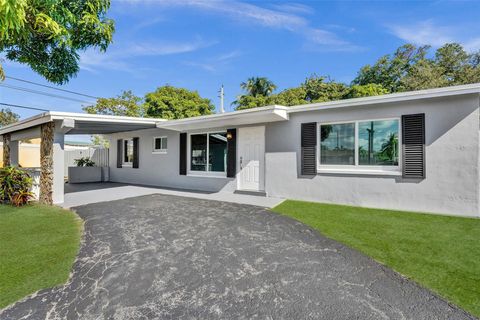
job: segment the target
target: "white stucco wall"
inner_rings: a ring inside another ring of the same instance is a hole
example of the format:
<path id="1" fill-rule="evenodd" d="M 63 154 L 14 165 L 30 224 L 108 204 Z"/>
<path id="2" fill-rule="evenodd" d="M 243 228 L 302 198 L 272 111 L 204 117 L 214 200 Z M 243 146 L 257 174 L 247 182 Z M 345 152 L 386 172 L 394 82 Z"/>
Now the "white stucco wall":
<path id="1" fill-rule="evenodd" d="M 117 182 L 140 184 L 185 189 L 211 191 L 234 191 L 236 187 L 235 179 L 220 177 L 198 177 L 179 175 L 179 133 L 174 131 L 159 129 L 148 129 L 145 130 L 121 133 L 110 135 L 110 181 Z M 127 138 L 139 137 L 139 168 L 117 168 L 117 139 L 129 139 Z M 161 136 L 168 136 L 168 149 L 166 154 L 153 154 L 153 137 L 158 137 Z"/>
<path id="2" fill-rule="evenodd" d="M 431 212 L 478 217 L 480 207 L 479 170 L 479 97 L 475 94 L 461 96 L 399 103 L 380 106 L 356 107 L 309 112 L 291 113 L 289 122 L 269 124 L 266 133 L 266 190 L 269 195 L 303 200 L 405 210 Z M 426 178 L 422 180 L 406 180 L 401 177 L 342 174 L 319 174 L 314 177 L 304 178 L 300 177 L 300 124 L 304 122 L 328 122 L 390 118 L 413 113 L 425 113 L 426 129 Z"/>
<path id="3" fill-rule="evenodd" d="M 281 122 L 266 124 L 266 145 L 265 190 L 269 196 L 312 201 L 414 211 L 441 213 L 466 216 L 479 216 L 480 204 L 480 147 L 479 98 L 477 94 L 439 98 L 381 105 L 375 105 L 294 113 L 290 113 L 290 120 Z M 343 174 L 320 174 L 308 178 L 300 176 L 300 157 L 301 153 L 300 134 L 301 122 L 334 122 L 391 118 L 413 113 L 425 113 L 426 129 L 426 178 L 422 180 L 406 180 L 399 176 L 390 176 Z M 237 185 L 236 180 L 231 178 L 197 177 L 179 175 L 179 132 L 161 129 L 150 129 L 138 131 L 114 134 L 110 136 L 110 181 L 209 191 L 234 191 Z M 116 140 L 140 137 L 140 168 L 116 168 Z M 168 136 L 168 154 L 152 154 L 153 137 Z"/>

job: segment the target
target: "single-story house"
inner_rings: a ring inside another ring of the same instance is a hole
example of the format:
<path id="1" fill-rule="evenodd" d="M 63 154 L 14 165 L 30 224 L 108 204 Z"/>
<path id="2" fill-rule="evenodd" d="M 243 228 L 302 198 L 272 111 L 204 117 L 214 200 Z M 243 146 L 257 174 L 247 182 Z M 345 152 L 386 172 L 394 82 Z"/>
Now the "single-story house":
<path id="1" fill-rule="evenodd" d="M 42 137 L 40 193 L 41 201 L 59 203 L 63 201 L 63 151 L 65 134 L 103 134 L 110 139 L 109 181 L 209 191 L 245 192 L 266 196 L 382 208 L 441 213 L 466 216 L 480 216 L 480 84 L 466 85 L 288 107 L 275 105 L 252 109 L 176 120 L 138 118 L 58 112 L 46 112 L 0 129 L 5 145 L 4 157 L 10 159 L 11 164 L 17 164 L 18 139 Z"/>

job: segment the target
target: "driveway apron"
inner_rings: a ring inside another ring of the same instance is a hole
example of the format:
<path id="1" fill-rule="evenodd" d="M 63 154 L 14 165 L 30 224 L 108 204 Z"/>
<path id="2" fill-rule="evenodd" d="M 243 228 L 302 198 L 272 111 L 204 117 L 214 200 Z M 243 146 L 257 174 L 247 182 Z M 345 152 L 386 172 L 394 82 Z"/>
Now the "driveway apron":
<path id="1" fill-rule="evenodd" d="M 360 253 L 325 237 L 301 223 L 256 206 L 157 194 L 83 206 L 74 208 L 85 221 L 84 241 L 67 285 L 40 291 L 0 312 L 0 319 L 256 319 L 472 319 L 468 314 L 428 291 Z"/>

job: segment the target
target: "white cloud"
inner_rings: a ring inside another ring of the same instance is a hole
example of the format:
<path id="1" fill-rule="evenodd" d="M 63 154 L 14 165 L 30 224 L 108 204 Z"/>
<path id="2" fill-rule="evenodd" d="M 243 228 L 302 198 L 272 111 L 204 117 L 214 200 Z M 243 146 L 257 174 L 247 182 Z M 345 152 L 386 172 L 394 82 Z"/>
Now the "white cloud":
<path id="1" fill-rule="evenodd" d="M 334 51 L 343 50 L 355 50 L 359 48 L 345 40 L 340 39 L 338 35 L 332 32 L 318 28 L 312 26 L 310 21 L 300 14 L 305 14 L 312 9 L 303 5 L 292 3 L 288 3 L 275 5 L 270 9 L 253 4 L 234 0 L 230 1 L 220 0 L 159 0 L 155 1 L 141 0 L 123 0 L 124 3 L 153 5 L 167 7 L 187 7 L 202 10 L 211 13 L 228 17 L 231 19 L 247 23 L 252 23 L 266 27 L 284 30 L 298 34 L 304 37 L 310 45 L 323 46 L 323 50 L 330 50 Z"/>
<path id="2" fill-rule="evenodd" d="M 436 23 L 431 19 L 420 21 L 420 22 L 403 25 L 395 25 L 389 26 L 390 32 L 397 37 L 407 42 L 419 45 L 430 45 L 434 47 L 439 47 L 447 43 L 457 42 L 462 44 L 467 51 L 475 51 L 480 49 L 480 37 L 471 38 L 469 39 L 465 32 L 465 28 L 460 27 L 459 25 L 453 26 L 440 25 Z"/>
<path id="3" fill-rule="evenodd" d="M 81 69 L 95 72 L 99 69 L 105 69 L 132 72 L 139 71 L 135 66 L 135 60 L 140 57 L 155 56 L 162 56 L 186 53 L 196 51 L 213 45 L 217 42 L 211 41 L 205 41 L 200 38 L 196 38 L 195 40 L 186 42 L 152 42 L 132 43 L 124 45 L 120 47 L 112 47 L 104 53 L 97 50 L 90 49 L 81 54 L 80 63 Z"/>
<path id="4" fill-rule="evenodd" d="M 231 61 L 240 56 L 244 54 L 238 50 L 232 50 L 234 51 L 227 52 L 211 58 L 204 61 L 185 61 L 184 64 L 190 66 L 197 67 L 204 70 L 211 72 L 216 72 L 230 65 Z"/>

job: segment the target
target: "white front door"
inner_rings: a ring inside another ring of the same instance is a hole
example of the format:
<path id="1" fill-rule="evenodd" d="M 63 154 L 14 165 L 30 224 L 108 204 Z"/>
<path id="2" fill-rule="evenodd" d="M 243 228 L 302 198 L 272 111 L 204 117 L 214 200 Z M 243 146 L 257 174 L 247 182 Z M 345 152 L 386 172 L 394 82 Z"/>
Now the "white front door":
<path id="1" fill-rule="evenodd" d="M 239 129 L 238 139 L 239 143 L 238 148 L 238 161 L 240 170 L 237 177 L 238 181 L 238 189 L 245 190 L 264 190 L 264 171 L 265 149 L 265 126 L 259 126 L 257 127 L 245 127 Z"/>

